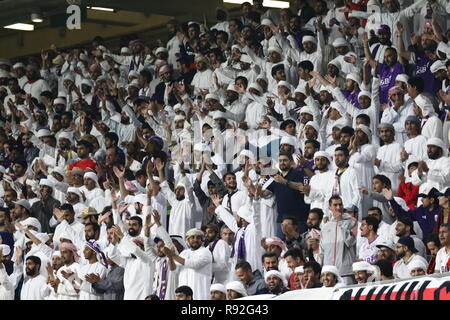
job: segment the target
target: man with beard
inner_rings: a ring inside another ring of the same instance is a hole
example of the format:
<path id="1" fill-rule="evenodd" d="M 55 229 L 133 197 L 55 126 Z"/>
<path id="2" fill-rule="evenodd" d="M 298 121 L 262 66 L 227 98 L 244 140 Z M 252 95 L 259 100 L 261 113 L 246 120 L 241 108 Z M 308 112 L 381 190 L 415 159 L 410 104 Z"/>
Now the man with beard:
<path id="1" fill-rule="evenodd" d="M 186 233 L 186 239 L 190 248 L 183 251 L 178 255 L 173 251 L 166 247 L 162 248 L 163 253 L 174 260 L 177 268 L 180 268 L 179 275 L 179 286 L 189 286 L 194 293 L 193 298 L 195 300 L 207 300 L 210 296 L 210 288 L 212 273 L 212 258 L 211 251 L 202 246 L 205 238 L 204 234 L 201 230 L 193 228 Z"/>
<path id="2" fill-rule="evenodd" d="M 205 242 L 205 246 L 210 250 L 212 257 L 212 283 L 219 283 L 223 284 L 227 281 L 230 270 L 230 265 L 229 261 L 230 253 L 230 249 L 227 243 L 219 237 L 219 228 L 215 224 L 206 225 L 205 234 L 206 241 Z"/>
<path id="3" fill-rule="evenodd" d="M 419 193 L 423 193 L 425 189 L 429 189 L 433 187 L 443 192 L 450 184 L 450 159 L 446 156 L 448 147 L 440 138 L 430 138 L 427 142 L 427 154 L 429 159 L 424 161 L 420 161 L 417 169 L 412 174 L 412 183 L 415 185 L 420 185 Z"/>
<path id="4" fill-rule="evenodd" d="M 320 227 L 323 219 L 323 215 L 324 215 L 322 210 L 318 208 L 312 208 L 309 212 L 306 224 L 307 224 L 308 230 L 304 232 L 301 236 L 301 242 L 300 244 L 303 251 L 303 255 L 306 257 L 310 257 L 314 255 L 310 248 L 319 244 L 320 240 L 318 236 L 320 233 Z"/>
<path id="5" fill-rule="evenodd" d="M 72 205 L 66 203 L 59 208 L 54 209 L 53 213 L 59 223 L 55 230 L 54 234 L 53 241 L 55 248 L 59 248 L 61 243 L 60 238 L 65 234 L 69 234 L 72 238 L 73 243 L 78 246 L 82 246 L 85 238 L 84 230 L 85 226 L 81 223 L 74 219 L 75 213 L 73 209 Z M 86 207 L 85 211 L 86 210 L 90 207 Z"/>
<path id="6" fill-rule="evenodd" d="M 280 174 L 274 176 L 273 180 L 266 189 L 274 193 L 276 198 L 278 215 L 277 220 L 277 236 L 281 238 L 283 237 L 280 225 L 284 216 L 292 216 L 296 217 L 299 228 L 299 232 L 304 232 L 306 229 L 306 213 L 309 208 L 304 201 L 304 197 L 298 190 L 298 186 L 292 183 L 293 182 L 302 183 L 304 178 L 302 174 L 292 168 L 293 163 L 293 159 L 291 154 L 283 152 L 280 152 L 278 159 L 279 164 Z"/>
<path id="7" fill-rule="evenodd" d="M 100 234 L 100 227 L 98 224 L 94 223 L 88 223 L 84 225 L 85 239 L 87 241 L 91 240 L 95 240 L 98 243 L 99 238 Z"/>
<path id="8" fill-rule="evenodd" d="M 195 57 L 194 61 L 196 64 L 197 71 L 191 83 L 192 88 L 192 92 L 194 92 L 194 95 L 198 95 L 202 93 L 209 93 L 211 87 L 213 83 L 213 73 L 208 67 L 208 61 L 206 57 L 202 55 L 199 55 Z"/>
<path id="9" fill-rule="evenodd" d="M 310 178 L 314 176 L 314 164 L 315 166 L 314 156 L 320 149 L 320 143 L 316 140 L 317 136 L 313 136 L 314 133 L 308 133 L 310 132 L 314 132 L 315 129 L 311 126 L 312 122 L 308 122 L 305 126 L 305 135 L 307 139 L 304 141 L 303 151 L 303 155 L 297 155 L 297 161 L 299 166 L 296 169 L 303 175 L 303 179 L 302 183 L 304 188 L 300 188 L 299 191 L 303 193 L 305 192 L 305 187 L 309 185 L 310 181 Z"/>
<path id="10" fill-rule="evenodd" d="M 387 176 L 390 180 L 395 193 L 396 193 L 399 183 L 397 178 L 398 174 L 404 170 L 402 166 L 401 153 L 403 148 L 400 143 L 395 141 L 395 129 L 393 125 L 388 123 L 381 123 L 378 127 L 380 139 L 383 141 L 383 145 L 378 149 L 374 163 L 378 170 L 377 174 L 381 174 Z"/>
<path id="11" fill-rule="evenodd" d="M 41 260 L 39 257 L 34 256 L 30 256 L 26 258 L 25 266 L 26 276 L 21 291 L 20 300 L 44 300 L 49 293 L 49 289 L 46 285 L 47 279 L 40 274 Z"/>
<path id="12" fill-rule="evenodd" d="M 402 143 L 406 142 L 408 139 L 407 132 L 405 132 L 405 122 L 408 116 L 413 115 L 413 105 L 410 99 L 405 99 L 405 91 L 401 87 L 396 85 L 389 89 L 388 93 L 389 97 L 389 103 L 387 108 L 383 112 L 382 117 L 380 121 L 382 123 L 388 123 L 393 125 L 395 130 L 395 141 Z"/>
<path id="13" fill-rule="evenodd" d="M 386 49 L 392 46 L 391 37 L 391 30 L 388 25 L 380 25 L 380 26 L 377 31 L 377 36 L 378 42 L 370 44 L 370 52 L 375 61 L 376 61 L 380 64 L 384 62 L 384 54 Z"/>
<path id="14" fill-rule="evenodd" d="M 265 274 L 264 278 L 268 289 L 268 293 L 270 294 L 279 295 L 288 291 L 286 278 L 278 271 L 276 270 L 271 270 Z"/>
<path id="15" fill-rule="evenodd" d="M 107 268 L 108 266 L 105 255 L 95 240 L 88 240 L 85 245 L 83 252 L 84 257 L 87 261 L 87 263 L 80 266 L 80 270 L 79 275 L 82 280 L 80 288 L 80 293 L 79 300 L 103 300 L 103 294 L 98 293 L 93 287 L 93 284 L 101 280 L 105 279 L 106 275 L 108 271 Z"/>
<path id="16" fill-rule="evenodd" d="M 230 83 L 227 88 L 225 92 L 225 102 L 223 106 L 219 103 L 216 105 L 218 110 L 224 113 L 224 117 L 229 120 L 233 123 L 237 125 L 244 120 L 247 106 L 240 101 L 239 97 L 239 93 L 236 91 L 234 83 Z"/>
<path id="17" fill-rule="evenodd" d="M 74 244 L 68 242 L 61 243 L 60 251 L 64 264 L 56 273 L 54 277 L 52 272 L 48 274 L 48 281 L 54 291 L 57 295 L 57 300 L 78 300 L 80 284 L 81 280 L 78 275 L 80 266 L 78 263 L 80 257 L 77 252 L 78 250 Z"/>
<path id="18" fill-rule="evenodd" d="M 382 239 L 379 244 L 375 245 L 379 250 L 377 253 L 376 263 L 377 262 L 381 260 L 382 260 L 390 262 L 392 266 L 394 265 L 397 259 L 396 260 L 396 255 L 395 244 L 390 240 Z"/>
<path id="19" fill-rule="evenodd" d="M 421 121 L 417 116 L 411 115 L 406 118 L 404 125 L 406 134 L 407 134 L 408 138 L 404 143 L 404 149 L 401 153 L 401 158 L 403 162 L 409 163 L 408 166 L 413 162 L 423 161 L 427 159 L 427 138 L 421 135 Z"/>
<path id="20" fill-rule="evenodd" d="M 83 169 L 81 170 L 85 170 L 89 168 L 93 170 L 95 170 L 96 164 L 89 156 L 91 154 L 93 150 L 93 146 L 88 142 L 84 140 L 82 140 L 78 142 L 77 147 L 77 153 L 79 160 L 69 165 L 68 171 L 69 170 L 70 172 L 73 168 L 77 167 Z"/>
<path id="21" fill-rule="evenodd" d="M 124 290 L 124 286 L 123 282 L 124 278 L 124 269 L 111 260 L 108 255 L 111 250 L 113 246 L 117 244 L 117 237 L 114 236 L 114 231 L 113 226 L 109 226 L 107 230 L 107 234 L 108 242 L 112 245 L 105 249 L 106 260 L 109 267 L 107 275 L 104 279 L 100 279 L 100 277 L 92 276 L 92 274 L 90 278 L 92 282 L 92 288 L 99 294 L 103 294 L 104 300 L 123 300 Z"/>
<path id="22" fill-rule="evenodd" d="M 184 170 L 184 163 L 180 164 L 181 179 L 176 184 L 174 192 L 170 189 L 169 185 L 166 179 L 164 171 L 165 165 L 158 157 L 155 161 L 155 165 L 159 175 L 161 191 L 172 207 L 169 219 L 169 234 L 183 236 L 190 227 L 191 226 L 194 207 L 194 199 L 193 190 L 190 181 L 186 178 L 186 174 Z"/>
<path id="23" fill-rule="evenodd" d="M 267 252 L 262 255 L 262 261 L 264 274 L 272 270 L 278 270 L 279 259 L 276 253 L 274 252 Z"/>
<path id="24" fill-rule="evenodd" d="M 143 241 L 140 236 L 143 226 L 141 217 L 133 216 L 128 221 L 128 232 L 125 236 L 120 227 L 116 225 L 112 228 L 114 233 L 112 242 L 113 246 L 109 253 L 109 258 L 121 267 L 125 268 L 124 277 L 124 300 L 142 300 L 146 297 L 151 294 L 154 271 L 154 264 L 156 257 L 152 250 L 143 250 L 149 247 L 149 239 L 147 236 Z M 115 216 L 119 215 L 116 211 Z"/>
<path id="25" fill-rule="evenodd" d="M 324 210 L 327 208 L 327 202 L 325 196 L 325 192 L 330 184 L 334 184 L 335 175 L 333 171 L 328 169 L 331 167 L 331 158 L 329 154 L 323 151 L 317 151 L 313 154 L 314 156 L 314 168 L 316 172 L 311 178 L 308 185 L 303 186 L 300 191 L 305 194 L 305 203 L 309 203 L 311 208 L 318 208 Z"/>
<path id="26" fill-rule="evenodd" d="M 223 198 L 222 205 L 230 211 L 235 215 L 240 207 L 241 207 L 245 204 L 248 194 L 247 189 L 242 190 L 238 190 L 237 187 L 236 174 L 232 172 L 227 172 L 223 177 L 223 182 L 227 190 L 227 194 Z"/>
<path id="27" fill-rule="evenodd" d="M 421 256 L 417 254 L 417 250 L 414 245 L 414 240 L 409 236 L 400 237 L 396 245 L 396 251 L 398 260 L 395 264 L 393 270 L 394 278 L 398 278 L 402 279 L 412 277 L 408 268 L 408 264 L 415 262 L 423 263 L 427 267 L 427 261 Z"/>
<path id="28" fill-rule="evenodd" d="M 48 233 L 53 232 L 53 228 L 50 227 L 49 222 L 53 215 L 54 208 L 60 205 L 60 202 L 52 197 L 54 185 L 47 179 L 41 179 L 39 183 L 40 193 L 40 201 L 35 202 L 31 207 L 30 212 L 32 216 L 37 218 L 41 224 L 42 228 L 41 232 Z"/>

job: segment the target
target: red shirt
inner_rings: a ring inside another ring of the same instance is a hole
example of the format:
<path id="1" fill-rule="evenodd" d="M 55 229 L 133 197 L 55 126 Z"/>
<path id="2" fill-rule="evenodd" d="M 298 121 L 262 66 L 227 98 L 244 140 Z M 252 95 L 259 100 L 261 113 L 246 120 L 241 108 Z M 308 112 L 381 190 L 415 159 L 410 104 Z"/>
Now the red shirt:
<path id="1" fill-rule="evenodd" d="M 88 168 L 89 168 L 95 171 L 95 167 L 96 165 L 95 161 L 90 158 L 85 158 L 87 159 L 80 160 L 69 165 L 69 171 L 70 171 L 75 167 L 81 168 L 81 169 L 85 170 Z"/>
<path id="2" fill-rule="evenodd" d="M 399 185 L 397 192 L 397 196 L 405 200 L 406 203 L 410 209 L 416 209 L 417 200 L 417 196 L 419 192 L 419 187 L 421 186 L 414 186 L 412 183 L 408 182 L 410 183 L 401 182 Z"/>

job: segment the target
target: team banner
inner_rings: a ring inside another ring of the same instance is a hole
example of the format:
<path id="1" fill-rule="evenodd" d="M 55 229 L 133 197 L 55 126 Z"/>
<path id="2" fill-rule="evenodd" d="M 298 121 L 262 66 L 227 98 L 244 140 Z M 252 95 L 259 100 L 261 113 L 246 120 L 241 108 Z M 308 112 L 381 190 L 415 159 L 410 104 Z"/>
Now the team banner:
<path id="1" fill-rule="evenodd" d="M 333 292 L 332 296 L 330 298 L 333 300 L 450 300 L 450 277 L 435 278 L 433 277 L 421 277 L 419 278 L 412 278 L 407 280 L 383 284 L 377 284 L 355 287 L 340 288 Z"/>

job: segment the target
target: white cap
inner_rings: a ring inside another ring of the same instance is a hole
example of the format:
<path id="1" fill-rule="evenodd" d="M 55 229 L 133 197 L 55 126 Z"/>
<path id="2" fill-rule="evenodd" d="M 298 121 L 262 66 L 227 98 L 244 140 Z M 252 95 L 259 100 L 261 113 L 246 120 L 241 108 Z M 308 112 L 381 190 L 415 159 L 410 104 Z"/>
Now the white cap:
<path id="1" fill-rule="evenodd" d="M 41 232 L 41 224 L 37 219 L 33 217 L 30 217 L 26 219 L 22 221 L 21 220 L 21 224 L 25 226 L 31 226 L 37 229 L 38 232 Z"/>
<path id="2" fill-rule="evenodd" d="M 374 270 L 373 266 L 369 263 L 365 261 L 359 261 L 352 264 L 352 268 L 353 272 L 364 271 L 365 271 L 368 273 L 373 273 L 374 271 Z"/>
<path id="3" fill-rule="evenodd" d="M 24 69 L 26 68 L 25 64 L 24 64 L 20 62 L 17 63 L 13 65 L 13 69 L 20 68 L 24 68 Z"/>
<path id="4" fill-rule="evenodd" d="M 314 161 L 316 158 L 323 157 L 324 157 L 328 159 L 330 165 L 331 163 L 332 165 L 332 160 L 330 155 L 327 152 L 323 151 L 316 151 L 314 154 Z"/>
<path id="5" fill-rule="evenodd" d="M 128 73 L 128 78 L 133 77 L 137 78 L 139 77 L 139 73 L 137 71 L 133 70 Z"/>
<path id="6" fill-rule="evenodd" d="M 276 52 L 280 54 L 281 56 L 282 52 L 281 48 L 280 48 L 277 46 L 272 46 L 268 48 L 268 53 L 272 52 Z"/>
<path id="7" fill-rule="evenodd" d="M 252 83 L 247 87 L 247 91 L 249 91 L 250 88 L 252 88 L 256 90 L 262 94 L 263 92 L 263 90 L 261 86 L 255 82 L 253 83 Z"/>
<path id="8" fill-rule="evenodd" d="M 181 115 L 176 115 L 174 118 L 174 122 L 178 121 L 185 120 L 185 117 Z"/>
<path id="9" fill-rule="evenodd" d="M 164 47 L 158 47 L 155 52 L 155 54 L 163 53 L 163 52 L 167 53 L 169 51 Z"/>
<path id="10" fill-rule="evenodd" d="M 336 59 L 331 60 L 328 64 L 328 65 L 331 64 L 335 66 L 339 69 L 341 69 L 341 67 L 342 67 L 340 62 L 335 58 Z"/>
<path id="11" fill-rule="evenodd" d="M 41 129 L 37 132 L 37 136 L 38 138 L 51 136 L 52 135 L 50 131 L 47 129 Z"/>
<path id="12" fill-rule="evenodd" d="M 250 64 L 254 62 L 253 61 L 247 54 L 242 54 L 240 58 L 240 61 L 246 63 Z"/>
<path id="13" fill-rule="evenodd" d="M 131 53 L 130 49 L 127 47 L 122 47 L 120 53 L 122 54 L 126 54 L 124 53 L 128 54 Z"/>
<path id="14" fill-rule="evenodd" d="M 226 289 L 228 290 L 232 290 L 236 292 L 241 294 L 243 296 L 248 296 L 247 292 L 242 282 L 238 281 L 231 281 L 226 284 Z"/>
<path id="15" fill-rule="evenodd" d="M 53 182 L 52 184 L 51 180 L 47 179 L 41 179 L 39 183 L 39 186 L 47 186 L 53 189 L 54 187 Z"/>
<path id="16" fill-rule="evenodd" d="M 305 95 L 306 95 L 306 90 L 304 86 L 297 86 L 297 87 L 294 91 L 294 93 L 301 93 Z"/>
<path id="17" fill-rule="evenodd" d="M 130 87 L 134 87 L 138 89 L 140 89 L 140 86 L 138 80 L 134 79 L 134 80 L 130 82 L 127 86 L 127 90 Z"/>
<path id="18" fill-rule="evenodd" d="M 282 80 L 277 83 L 277 87 L 283 86 L 287 88 L 288 90 L 292 92 L 294 88 L 293 87 L 291 84 L 286 81 Z"/>
<path id="19" fill-rule="evenodd" d="M 369 127 L 363 124 L 359 124 L 358 126 L 357 124 L 355 131 L 357 130 L 361 130 L 362 131 L 368 136 L 369 142 L 371 142 L 372 135 L 371 131 Z"/>
<path id="20" fill-rule="evenodd" d="M 370 98 L 370 99 L 372 98 L 371 93 L 371 92 L 363 90 L 361 90 L 358 95 L 358 99 L 362 96 L 366 96 Z"/>
<path id="21" fill-rule="evenodd" d="M 437 60 L 431 65 L 430 70 L 433 73 L 435 73 L 440 70 L 447 70 L 446 66 L 444 62 L 440 60 Z"/>
<path id="22" fill-rule="evenodd" d="M 427 140 L 427 146 L 430 145 L 436 146 L 441 148 L 444 152 L 448 147 L 441 139 L 436 137 L 432 137 Z"/>
<path id="23" fill-rule="evenodd" d="M 234 44 L 236 45 L 232 45 L 231 49 L 236 49 L 241 52 L 243 51 L 243 48 L 238 44 Z"/>
<path id="24" fill-rule="evenodd" d="M 330 265 L 324 265 L 321 270 L 321 274 L 327 273 L 328 272 L 333 274 L 337 277 L 339 277 L 340 276 L 339 271 L 336 266 Z"/>
<path id="25" fill-rule="evenodd" d="M 302 43 L 309 42 L 314 42 L 312 43 L 317 44 L 317 39 L 315 37 L 311 36 L 303 36 L 302 41 Z"/>
<path id="26" fill-rule="evenodd" d="M 272 25 L 273 24 L 272 20 L 265 18 L 266 19 L 262 19 L 261 24 L 261 25 L 268 26 Z"/>
<path id="27" fill-rule="evenodd" d="M 4 244 L 0 244 L 0 248 L 2 251 L 2 255 L 4 256 L 8 256 L 11 252 L 11 250 L 9 246 Z"/>
<path id="28" fill-rule="evenodd" d="M 213 120 L 220 119 L 226 119 L 226 114 L 223 112 L 219 111 L 215 111 L 213 114 Z"/>
<path id="29" fill-rule="evenodd" d="M 84 200 L 83 199 L 81 191 L 80 192 L 79 188 L 74 187 L 70 187 L 67 189 L 67 193 L 73 193 L 79 196 L 80 201 Z"/>
<path id="30" fill-rule="evenodd" d="M 314 116 L 313 109 L 312 111 L 311 107 L 307 106 L 303 106 L 299 111 L 299 115 L 300 114 L 304 113 L 309 114 Z"/>
<path id="31" fill-rule="evenodd" d="M 250 223 L 252 222 L 253 213 L 253 209 L 249 207 L 244 205 L 245 206 L 242 206 L 238 209 L 237 214 L 240 217 Z"/>
<path id="32" fill-rule="evenodd" d="M 267 282 L 269 277 L 273 275 L 277 276 L 278 278 L 282 280 L 284 286 L 286 287 L 288 284 L 286 279 L 282 274 L 280 271 L 276 270 L 271 270 L 267 272 L 264 277 L 265 281 Z"/>
<path id="33" fill-rule="evenodd" d="M 296 147 L 297 143 L 297 139 L 295 137 L 291 136 L 284 136 L 281 138 L 280 145 L 285 144 L 292 145 L 290 146 Z"/>
<path id="34" fill-rule="evenodd" d="M 83 179 L 90 179 L 94 181 L 96 183 L 97 187 L 99 186 L 98 181 L 98 176 L 93 172 L 85 172 L 83 176 Z"/>
<path id="35" fill-rule="evenodd" d="M 94 86 L 94 83 L 89 79 L 83 79 L 81 83 L 82 84 L 92 87 Z"/>
<path id="36" fill-rule="evenodd" d="M 395 81 L 400 81 L 406 83 L 408 82 L 409 78 L 409 76 L 405 74 L 398 74 L 395 79 Z"/>
<path id="37" fill-rule="evenodd" d="M 383 239 L 381 242 L 376 245 L 377 248 L 384 247 L 386 247 L 392 250 L 393 251 L 395 251 L 395 246 L 393 242 L 392 241 Z"/>
<path id="38" fill-rule="evenodd" d="M 144 193 L 136 195 L 135 195 L 133 199 L 133 203 L 139 203 L 143 205 L 147 205 L 147 194 L 142 194 Z"/>
<path id="39" fill-rule="evenodd" d="M 217 291 L 224 293 L 226 296 L 227 292 L 226 289 L 224 285 L 220 283 L 214 283 L 216 284 L 212 284 L 210 288 L 210 292 Z"/>
<path id="40" fill-rule="evenodd" d="M 426 263 L 426 262 L 420 259 L 415 259 L 413 260 L 407 264 L 408 271 L 411 272 L 416 269 L 421 269 L 425 271 L 426 271 L 428 267 Z"/>
<path id="41" fill-rule="evenodd" d="M 419 106 L 422 111 L 423 116 L 428 116 L 434 113 L 434 108 L 432 104 L 429 99 L 422 94 L 419 94 L 414 100 L 415 103 Z"/>
<path id="42" fill-rule="evenodd" d="M 6 70 L 0 69 L 0 78 L 9 78 L 10 76 L 10 75 Z"/>
<path id="43" fill-rule="evenodd" d="M 332 46 L 335 47 L 349 46 L 349 44 L 344 38 L 340 37 L 338 38 L 337 38 L 333 41 Z"/>
<path id="44" fill-rule="evenodd" d="M 249 158 L 253 160 L 255 159 L 255 157 L 252 151 L 248 150 L 249 149 L 245 149 L 243 150 L 239 153 L 239 157 L 244 156 Z"/>
<path id="45" fill-rule="evenodd" d="M 304 268 L 303 266 L 299 266 L 294 269 L 294 273 L 304 273 Z"/>
<path id="46" fill-rule="evenodd" d="M 361 78 L 359 74 L 353 73 L 349 73 L 348 75 L 347 73 L 346 79 L 350 79 L 354 81 L 360 85 L 361 83 Z"/>
<path id="47" fill-rule="evenodd" d="M 210 99 L 211 99 L 215 100 L 220 101 L 220 100 L 219 96 L 213 93 L 209 93 L 205 96 L 205 100 Z"/>
<path id="48" fill-rule="evenodd" d="M 62 104 L 66 106 L 67 105 L 66 100 L 66 99 L 59 97 L 54 100 L 54 105 L 58 104 Z"/>
<path id="49" fill-rule="evenodd" d="M 310 126 L 314 128 L 318 134 L 320 130 L 320 127 L 318 123 L 314 121 L 310 121 L 306 123 L 305 126 L 306 128 L 306 126 Z"/>
<path id="50" fill-rule="evenodd" d="M 75 77 L 73 73 L 69 72 L 63 75 L 63 81 L 66 80 L 71 80 L 73 82 L 75 81 Z"/>

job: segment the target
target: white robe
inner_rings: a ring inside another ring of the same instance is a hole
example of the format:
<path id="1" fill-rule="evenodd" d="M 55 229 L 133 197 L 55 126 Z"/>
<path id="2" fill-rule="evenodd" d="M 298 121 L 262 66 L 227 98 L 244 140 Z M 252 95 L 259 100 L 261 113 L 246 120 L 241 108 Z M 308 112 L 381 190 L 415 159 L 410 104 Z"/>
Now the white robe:
<path id="1" fill-rule="evenodd" d="M 375 174 L 373 162 L 375 158 L 376 154 L 376 149 L 373 145 L 369 144 L 365 144 L 360 147 L 358 152 L 354 153 L 350 158 L 349 163 L 350 166 L 354 167 L 357 172 L 359 186 L 370 190 L 372 183 L 372 178 Z M 366 217 L 368 208 L 371 206 L 371 200 L 368 196 L 364 195 L 362 197 L 361 206 L 359 209 L 360 217 Z"/>
<path id="2" fill-rule="evenodd" d="M 69 266 L 64 265 L 57 271 L 56 276 L 60 282 L 58 286 L 57 291 L 58 300 L 78 300 L 80 294 L 75 290 L 80 288 L 81 280 L 79 276 L 79 272 L 80 266 L 79 264 L 75 262 Z M 62 274 L 62 270 L 68 273 L 74 273 L 68 278 L 70 279 L 65 279 Z"/>
<path id="3" fill-rule="evenodd" d="M 238 251 L 239 245 L 239 241 L 244 233 L 244 237 L 246 252 L 246 260 L 251 266 L 253 271 L 257 270 L 263 271 L 261 259 L 262 249 L 260 244 L 261 238 L 261 228 L 260 205 L 260 201 L 255 201 L 254 204 L 255 205 L 254 214 L 249 225 L 245 229 L 238 227 L 236 220 L 230 212 L 222 205 L 216 208 L 215 212 L 220 218 L 235 234 L 234 255 L 231 259 L 232 266 L 230 271 L 234 273 L 234 267 L 237 262 Z"/>
<path id="4" fill-rule="evenodd" d="M 108 271 L 99 261 L 92 264 L 89 263 L 81 266 L 80 269 L 80 274 L 79 272 L 80 277 L 83 281 L 80 287 L 79 300 L 103 300 L 104 298 L 103 294 L 99 294 L 92 288 L 92 284 L 85 279 L 85 276 L 92 273 L 97 274 L 101 280 L 105 279 Z"/>
<path id="5" fill-rule="evenodd" d="M 84 247 L 85 237 L 84 224 L 76 221 L 69 225 L 67 221 L 63 220 L 56 228 L 54 233 L 53 240 L 55 247 L 55 249 L 59 248 L 60 244 L 60 239 L 65 233 L 72 237 L 71 241 L 79 248 Z"/>
<path id="6" fill-rule="evenodd" d="M 133 242 L 131 237 L 127 235 L 122 239 L 120 243 L 112 248 L 109 258 L 125 269 L 123 282 L 124 284 L 124 300 L 143 300 L 152 293 L 152 284 L 154 272 L 154 262 L 156 258 L 151 253 L 151 251 L 143 251 Z M 148 245 L 145 243 L 146 249 Z M 136 258 L 132 257 L 132 253 Z M 144 241 L 147 242 L 148 238 Z"/>
<path id="7" fill-rule="evenodd" d="M 441 120 L 436 116 L 432 116 L 427 119 L 422 119 L 422 129 L 421 134 L 427 138 L 428 139 L 435 137 L 442 139 L 443 139 L 443 125 Z"/>
<path id="8" fill-rule="evenodd" d="M 46 285 L 47 279 L 43 276 L 39 274 L 38 276 L 32 278 L 27 276 L 24 281 L 23 286 L 21 290 L 20 299 L 23 300 L 44 300 L 49 293 L 49 291 Z"/>
<path id="9" fill-rule="evenodd" d="M 192 80 L 191 85 L 194 86 L 194 94 L 197 95 L 200 93 L 200 90 L 211 90 L 213 83 L 213 72 L 209 69 L 207 69 L 203 71 L 197 71 Z"/>
<path id="10" fill-rule="evenodd" d="M 185 261 L 184 265 L 182 265 L 176 261 L 177 268 L 180 268 L 179 279 L 179 286 L 189 286 L 193 292 L 193 300 L 210 300 L 210 289 L 212 273 L 212 256 L 208 248 L 201 247 L 196 250 L 188 249 L 184 250 L 180 255 Z"/>
<path id="11" fill-rule="evenodd" d="M 40 94 L 45 91 L 50 91 L 49 85 L 46 81 L 42 79 L 38 79 L 38 80 L 32 83 L 26 83 L 23 88 L 26 93 L 26 94 L 30 94 L 33 98 L 36 98 L 39 102 L 40 98 Z"/>
<path id="12" fill-rule="evenodd" d="M 0 301 L 9 300 L 14 300 L 14 288 L 10 279 L 9 278 L 4 266 L 0 269 Z"/>
<path id="13" fill-rule="evenodd" d="M 381 160 L 380 167 L 375 167 L 375 171 L 379 174 L 387 176 L 391 180 L 392 189 L 396 191 L 398 187 L 399 182 L 397 176 L 400 171 L 402 171 L 401 151 L 403 150 L 403 146 L 396 142 L 392 142 L 392 143 L 384 145 L 378 149 L 376 158 Z"/>
<path id="14" fill-rule="evenodd" d="M 446 157 L 442 157 L 435 160 L 429 159 L 425 161 L 429 169 L 427 173 L 424 172 L 421 178 L 419 177 L 417 168 L 412 174 L 411 181 L 415 186 L 420 185 L 419 193 L 426 192 L 425 190 L 428 188 L 434 187 L 440 191 L 440 192 L 444 192 L 446 188 L 450 185 L 450 158 Z"/>
<path id="15" fill-rule="evenodd" d="M 166 180 L 160 184 L 161 190 L 163 194 L 166 198 L 172 207 L 169 218 L 169 234 L 174 235 L 179 235 L 184 238 L 187 231 L 192 227 L 192 223 L 191 219 L 193 214 L 194 208 L 194 199 L 192 193 L 192 188 L 185 185 L 188 190 L 185 189 L 185 198 L 180 201 L 176 199 L 175 193 L 171 190 Z"/>
<path id="16" fill-rule="evenodd" d="M 227 243 L 223 239 L 219 239 L 216 244 L 212 253 L 212 267 L 213 283 L 217 283 L 226 284 L 230 270 L 230 249 Z"/>

